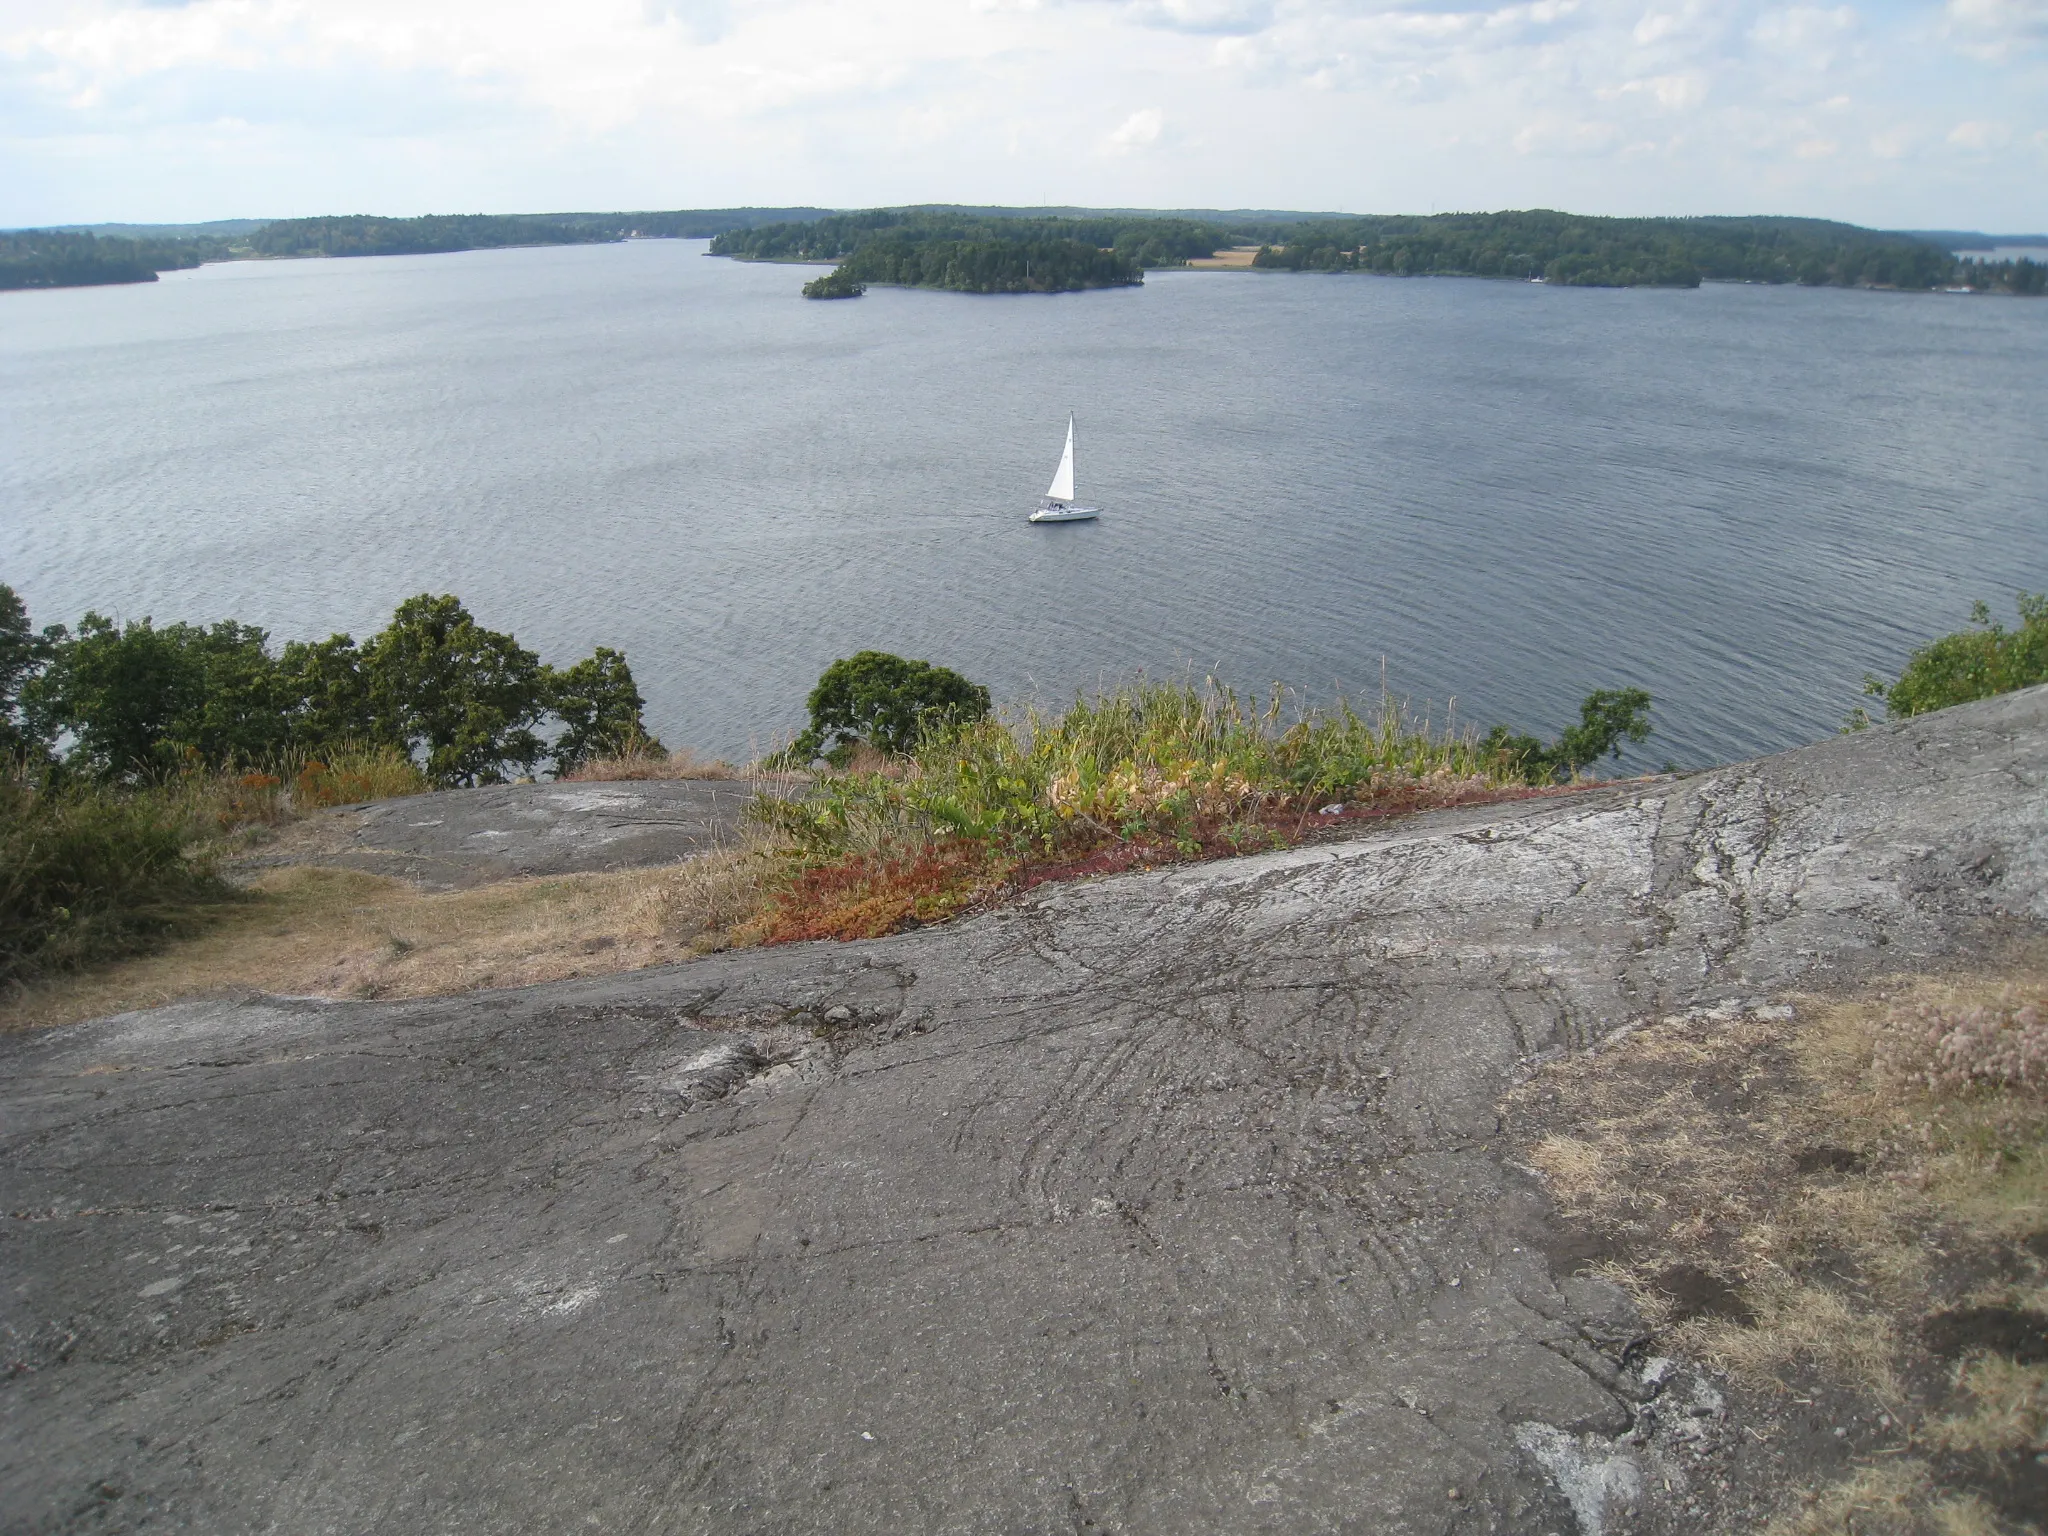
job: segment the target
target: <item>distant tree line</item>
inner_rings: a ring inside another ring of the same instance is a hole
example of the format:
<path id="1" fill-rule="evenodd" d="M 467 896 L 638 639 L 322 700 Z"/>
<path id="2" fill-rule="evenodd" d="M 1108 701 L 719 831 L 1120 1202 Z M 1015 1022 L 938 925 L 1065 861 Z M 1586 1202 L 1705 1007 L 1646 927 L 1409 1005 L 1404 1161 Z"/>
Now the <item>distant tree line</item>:
<path id="1" fill-rule="evenodd" d="M 236 258 L 410 254 L 520 245 L 584 243 L 639 237 L 712 238 L 713 254 L 750 259 L 856 263 L 825 297 L 847 297 L 860 282 L 901 282 L 979 292 L 1050 291 L 1137 283 L 1143 270 L 1179 266 L 1229 245 L 1261 245 L 1253 265 L 1266 270 L 1535 278 L 1572 286 L 1694 286 L 1705 280 L 1918 289 L 1950 287 L 2023 295 L 2048 292 L 2048 261 L 1957 258 L 1950 247 L 1960 236 L 1898 234 L 1800 218 L 1607 219 L 1542 210 L 1473 214 L 1291 218 L 1262 214 L 1192 217 L 924 207 L 832 213 L 809 208 L 397 218 L 362 215 L 274 221 L 239 237 L 128 238 L 80 232 L 27 231 L 0 235 L 0 289 L 153 281 L 157 272 Z"/>
<path id="2" fill-rule="evenodd" d="M 604 647 L 568 668 L 552 668 L 510 636 L 481 627 L 454 596 L 422 594 L 401 604 L 387 627 L 360 644 L 347 634 L 272 649 L 263 629 L 228 619 L 208 626 L 115 620 L 88 612 L 74 632 L 59 624 L 35 632 L 16 593 L 0 585 L 0 753 L 14 760 L 48 764 L 101 782 L 146 783 L 194 768 L 264 765 L 295 753 L 315 756 L 338 747 L 397 749 L 440 786 L 498 782 L 547 762 L 559 777 L 597 754 L 659 748 L 645 730 L 641 698 L 624 655 Z"/>
<path id="3" fill-rule="evenodd" d="M 1192 258 L 1208 256 L 1234 238 L 1230 226 L 1179 218 L 1152 218 L 1139 215 L 1091 217 L 1030 216 L 937 209 L 879 209 L 730 230 L 713 239 L 710 254 L 750 260 L 845 261 L 866 245 L 881 242 L 901 244 L 945 243 L 963 245 L 1020 244 L 1076 244 L 1113 253 L 1135 269 L 1180 266 Z"/>
<path id="4" fill-rule="evenodd" d="M 2044 251 L 2042 262 L 2024 258 L 1991 261 L 1967 257 L 1959 261 L 1956 279 L 1959 285 L 1986 292 L 2003 292 L 2024 296 L 2042 296 L 2048 293 L 2048 251 Z"/>
<path id="5" fill-rule="evenodd" d="M 1303 271 L 1362 271 L 1398 275 L 1462 275 L 1532 279 L 1583 286 L 1695 286 L 1702 280 L 1923 289 L 1954 285 L 2020 294 L 2040 293 L 2044 267 L 2028 261 L 1995 263 L 1961 260 L 1928 239 L 1818 220 L 1773 218 L 1611 219 L 1537 211 L 1309 221 L 1291 227 L 1253 259 L 1258 268 Z"/>
<path id="6" fill-rule="evenodd" d="M 158 273 L 221 260 L 288 257 L 329 257 L 440 253 L 515 246 L 610 242 L 631 238 L 708 238 L 731 229 L 821 215 L 827 210 L 795 208 L 568 214 L 535 216 L 435 215 L 411 218 L 352 215 L 272 221 L 231 240 L 216 235 L 150 238 L 97 235 L 89 232 L 35 231 L 0 234 L 0 289 L 78 286 L 155 281 Z"/>
<path id="7" fill-rule="evenodd" d="M 661 238 L 708 239 L 734 229 L 752 228 L 759 225 L 830 217 L 831 210 L 815 208 L 738 208 L 732 209 L 559 214 L 539 216 L 564 227 L 597 229 L 615 238 Z"/>
<path id="8" fill-rule="evenodd" d="M 311 256 L 333 257 L 438 253 L 517 246 L 607 242 L 620 237 L 611 231 L 528 218 L 480 215 L 434 215 L 405 219 L 356 215 L 286 220 L 269 223 L 247 237 L 246 246 L 251 255 L 274 257 Z"/>
<path id="9" fill-rule="evenodd" d="M 186 269 L 227 255 L 225 241 L 197 239 L 132 239 L 99 236 L 84 232 L 27 231 L 0 235 L 0 290 L 155 282 L 160 271 Z"/>

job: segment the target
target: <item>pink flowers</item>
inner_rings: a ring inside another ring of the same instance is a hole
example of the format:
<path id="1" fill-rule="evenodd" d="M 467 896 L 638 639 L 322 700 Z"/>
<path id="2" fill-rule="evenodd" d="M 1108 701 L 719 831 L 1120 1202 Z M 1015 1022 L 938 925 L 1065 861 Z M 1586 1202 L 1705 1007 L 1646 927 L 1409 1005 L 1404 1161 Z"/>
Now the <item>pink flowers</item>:
<path id="1" fill-rule="evenodd" d="M 1881 1072 L 1898 1080 L 1916 1082 L 1935 1092 L 1954 1092 L 1976 1087 L 2048 1089 L 2048 999 L 2010 988 L 1993 1002 L 1957 1006 L 1925 1004 L 1892 1019 L 1879 1037 L 1875 1062 Z"/>

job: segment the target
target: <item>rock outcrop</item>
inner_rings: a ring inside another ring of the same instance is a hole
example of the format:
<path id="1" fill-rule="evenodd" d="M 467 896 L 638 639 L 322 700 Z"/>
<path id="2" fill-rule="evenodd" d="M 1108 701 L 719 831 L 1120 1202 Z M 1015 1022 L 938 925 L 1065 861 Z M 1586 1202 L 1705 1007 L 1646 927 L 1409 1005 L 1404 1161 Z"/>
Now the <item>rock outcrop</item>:
<path id="1" fill-rule="evenodd" d="M 547 876 L 659 865 L 739 842 L 741 813 L 759 786 L 744 780 L 644 780 L 636 781 L 525 783 L 450 790 L 323 810 L 287 828 L 278 839 L 236 860 L 236 871 L 246 875 L 268 868 L 306 864 L 351 868 L 400 879 L 431 890 L 459 889 L 524 876 Z"/>
<path id="2" fill-rule="evenodd" d="M 1418 818 L 1355 841 L 1054 888 L 992 915 L 877 942 L 730 954 L 623 977 L 409 1004 L 219 1001 L 119 1017 L 3 1043 L 6 1385 L 0 1472 L 7 1530 L 807 1532 L 1547 1532 L 1691 1529 L 1683 1468 L 1640 1429 L 1645 1401 L 1684 1401 L 1667 1421 L 1722 1412 L 1709 1382 L 1629 1352 L 1637 1326 L 1617 1291 L 1552 1269 L 1546 1201 L 1497 1144 L 1496 1100 L 1528 1063 L 1673 1009 L 1760 1007 L 1881 970 L 1961 962 L 2048 922 L 2048 689 L 2038 689 L 1701 775 Z"/>

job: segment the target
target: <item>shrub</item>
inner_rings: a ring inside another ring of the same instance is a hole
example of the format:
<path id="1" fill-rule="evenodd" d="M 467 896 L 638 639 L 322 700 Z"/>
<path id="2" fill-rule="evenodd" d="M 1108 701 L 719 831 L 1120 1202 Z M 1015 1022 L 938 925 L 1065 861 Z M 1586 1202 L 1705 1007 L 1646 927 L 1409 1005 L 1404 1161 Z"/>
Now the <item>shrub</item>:
<path id="1" fill-rule="evenodd" d="M 1992 620 L 1988 605 L 1980 601 L 1972 606 L 1971 628 L 1944 636 L 1914 652 L 1897 680 L 1889 685 L 1874 677 L 1865 679 L 1865 693 L 1883 699 L 1891 716 L 1904 717 L 1988 697 L 2048 681 L 2048 595 L 2021 593 L 2016 598 L 2021 627 L 2010 632 Z"/>
<path id="2" fill-rule="evenodd" d="M 1496 726 L 1485 740 L 1486 750 L 1497 755 L 1510 770 L 1534 785 L 1572 780 L 1579 771 L 1610 755 L 1618 758 L 1624 741 L 1640 743 L 1650 736 L 1649 712 L 1653 699 L 1645 689 L 1595 690 L 1582 702 L 1580 723 L 1563 731 L 1556 742 L 1547 745 L 1527 734 L 1512 734 L 1507 726 Z"/>
<path id="3" fill-rule="evenodd" d="M 838 863 L 802 870 L 771 896 L 760 937 L 770 944 L 817 939 L 857 940 L 882 936 L 905 927 L 947 918 L 1002 879 L 1008 868 L 975 845 L 948 843 L 893 857 L 858 855 Z"/>
<path id="4" fill-rule="evenodd" d="M 987 689 L 946 668 L 871 650 L 838 660 L 828 667 L 807 699 L 809 725 L 788 750 L 788 759 L 798 766 L 820 758 L 841 765 L 862 741 L 888 755 L 910 755 L 927 736 L 942 734 L 987 717 L 992 703 Z"/>
<path id="5" fill-rule="evenodd" d="M 131 793 L 88 783 L 59 787 L 13 775 L 0 780 L 0 984 L 18 984 L 46 972 L 69 969 L 140 950 L 183 924 L 194 902 L 222 899 L 228 893 L 205 858 L 190 855 L 196 832 L 188 805 L 173 791 Z"/>
<path id="6" fill-rule="evenodd" d="M 640 742 L 629 743 L 625 752 L 589 757 L 572 770 L 559 776 L 566 781 L 736 780 L 746 776 L 745 771 L 723 760 L 701 758 L 687 747 L 665 752 L 653 738 L 643 738 Z"/>
<path id="7" fill-rule="evenodd" d="M 831 749 L 838 763 L 795 796 L 758 796 L 748 812 L 794 850 L 766 931 L 769 938 L 860 936 L 945 914 L 1006 881 L 1028 886 L 1047 873 L 1129 867 L 1134 862 L 1215 856 L 1297 840 L 1317 813 L 1394 814 L 1529 792 L 1527 763 L 1490 740 L 1412 720 L 1391 697 L 1366 716 L 1343 703 L 1330 710 L 1294 708 L 1280 689 L 1260 708 L 1211 680 L 1203 686 L 1140 682 L 1081 699 L 1056 714 L 1027 710 L 1007 720 L 985 715 L 939 728 L 927 724 L 907 756 L 862 762 L 863 738 L 843 735 Z M 1589 699 L 1582 722 L 1555 747 L 1536 746 L 1553 761 L 1581 762 L 1619 737 L 1647 735 L 1647 694 L 1626 690 Z M 792 750 L 815 748 L 820 732 Z"/>

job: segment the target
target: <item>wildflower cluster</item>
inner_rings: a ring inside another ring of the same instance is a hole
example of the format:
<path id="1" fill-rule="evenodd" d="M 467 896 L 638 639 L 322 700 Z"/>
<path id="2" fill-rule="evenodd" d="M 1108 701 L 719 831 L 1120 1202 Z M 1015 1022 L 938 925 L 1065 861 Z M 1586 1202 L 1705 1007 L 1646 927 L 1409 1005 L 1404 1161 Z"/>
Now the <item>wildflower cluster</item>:
<path id="1" fill-rule="evenodd" d="M 1925 1004 L 1892 1021 L 1877 1046 L 1877 1066 L 1891 1080 L 1922 1086 L 1935 1093 L 1955 1093 L 1974 1088 L 2048 1089 L 2048 998 L 2009 993 L 1991 1000 L 1956 1006 Z"/>

